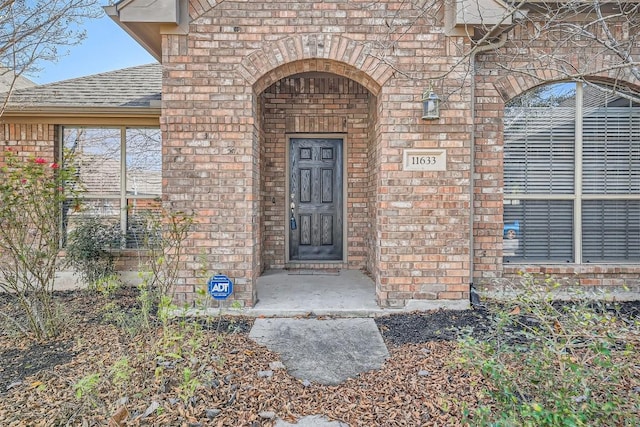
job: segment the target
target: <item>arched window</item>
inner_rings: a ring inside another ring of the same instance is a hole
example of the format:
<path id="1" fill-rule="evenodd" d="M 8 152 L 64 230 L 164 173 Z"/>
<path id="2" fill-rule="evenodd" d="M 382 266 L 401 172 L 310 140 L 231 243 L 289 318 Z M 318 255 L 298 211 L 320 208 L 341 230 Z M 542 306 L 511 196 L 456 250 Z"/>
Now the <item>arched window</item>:
<path id="1" fill-rule="evenodd" d="M 506 104 L 504 123 L 504 262 L 546 261 L 588 263 L 640 261 L 640 106 L 623 93 L 615 93 L 603 86 L 573 82 L 545 85 L 526 93 Z"/>

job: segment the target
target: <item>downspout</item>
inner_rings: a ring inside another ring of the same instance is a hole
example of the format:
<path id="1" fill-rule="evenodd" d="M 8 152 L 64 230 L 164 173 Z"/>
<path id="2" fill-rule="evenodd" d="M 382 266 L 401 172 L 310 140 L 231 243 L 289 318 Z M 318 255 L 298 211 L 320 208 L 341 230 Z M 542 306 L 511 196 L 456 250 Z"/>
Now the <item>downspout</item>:
<path id="1" fill-rule="evenodd" d="M 499 39 L 495 42 L 489 42 L 486 44 L 476 46 L 470 54 L 470 72 L 471 76 L 470 91 L 470 112 L 472 119 L 472 123 L 470 135 L 470 182 L 469 187 L 470 205 L 469 226 L 470 224 L 469 235 L 469 271 L 470 301 L 473 306 L 479 303 L 479 297 L 476 292 L 474 286 L 474 265 L 475 253 L 474 246 L 475 242 L 474 235 L 474 221 L 475 211 L 474 204 L 475 200 L 474 196 L 475 182 L 474 176 L 475 174 L 475 158 L 476 116 L 475 100 L 476 94 L 476 85 L 475 81 L 476 75 L 476 54 L 498 49 L 504 46 L 507 40 L 507 32 L 500 33 Z"/>

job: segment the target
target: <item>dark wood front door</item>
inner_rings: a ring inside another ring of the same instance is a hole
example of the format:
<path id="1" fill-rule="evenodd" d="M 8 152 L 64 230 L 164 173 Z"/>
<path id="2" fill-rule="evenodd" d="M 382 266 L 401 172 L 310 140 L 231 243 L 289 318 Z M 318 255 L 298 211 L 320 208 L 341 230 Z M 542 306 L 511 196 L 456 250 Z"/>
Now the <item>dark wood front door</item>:
<path id="1" fill-rule="evenodd" d="M 290 219 L 289 244 L 289 260 L 294 261 L 326 261 L 343 259 L 343 140 L 332 138 L 325 139 L 313 138 L 291 138 L 290 143 L 290 186 L 289 215 Z"/>

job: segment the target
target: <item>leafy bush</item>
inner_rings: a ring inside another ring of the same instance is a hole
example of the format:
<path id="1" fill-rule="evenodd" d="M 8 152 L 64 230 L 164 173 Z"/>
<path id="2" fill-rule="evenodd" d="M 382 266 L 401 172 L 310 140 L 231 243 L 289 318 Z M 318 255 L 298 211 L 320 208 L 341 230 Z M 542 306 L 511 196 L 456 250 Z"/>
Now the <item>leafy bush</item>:
<path id="1" fill-rule="evenodd" d="M 181 211 L 164 211 L 159 215 L 150 213 L 141 217 L 145 223 L 144 227 L 147 231 L 144 235 L 146 239 L 145 244 L 149 254 L 148 261 L 144 267 L 148 272 L 145 278 L 145 282 L 155 301 L 159 302 L 162 297 L 167 296 L 173 297 L 172 290 L 178 278 L 179 269 L 185 250 L 185 240 L 194 222 L 194 215 Z"/>
<path id="2" fill-rule="evenodd" d="M 601 301 L 585 300 L 560 303 L 550 297 L 559 285 L 549 278 L 539 281 L 528 275 L 525 288 L 519 288 L 515 299 L 490 308 L 495 316 L 494 335 L 483 342 L 468 338 L 461 343 L 462 362 L 468 367 L 481 373 L 491 385 L 484 393 L 493 400 L 468 416 L 467 420 L 471 425 L 514 426 L 619 426 L 640 424 L 640 380 L 634 372 L 638 363 L 639 331 L 638 322 L 619 315 L 613 304 Z"/>
<path id="3" fill-rule="evenodd" d="M 58 255 L 61 236 L 60 231 L 60 221 L 63 203 L 74 187 L 74 174 L 70 168 L 49 162 L 42 158 L 21 159 L 12 151 L 5 152 L 6 166 L 1 169 L 2 175 L 0 182 L 0 290 L 14 294 L 22 308 L 25 319 L 17 318 L 14 313 L 0 313 L 24 333 L 31 333 L 38 339 L 55 336 L 59 331 L 62 323 L 52 297 L 55 281 L 55 275 L 60 261 Z"/>
<path id="4" fill-rule="evenodd" d="M 91 288 L 95 289 L 100 282 L 115 275 L 114 257 L 112 250 L 121 248 L 122 236 L 118 224 L 107 223 L 95 217 L 90 217 L 81 221 L 69 234 L 67 239 L 65 261 L 68 266 L 72 267 L 84 282 Z"/>

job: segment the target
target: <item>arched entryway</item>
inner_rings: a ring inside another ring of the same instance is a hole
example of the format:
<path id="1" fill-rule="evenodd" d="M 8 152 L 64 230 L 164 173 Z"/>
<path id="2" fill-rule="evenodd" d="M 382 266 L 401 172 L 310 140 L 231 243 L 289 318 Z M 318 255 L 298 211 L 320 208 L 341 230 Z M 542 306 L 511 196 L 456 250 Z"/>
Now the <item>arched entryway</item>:
<path id="1" fill-rule="evenodd" d="M 375 177 L 376 173 L 374 131 L 376 97 L 358 83 L 345 77 L 323 72 L 306 72 L 285 77 L 265 89 L 260 95 L 260 116 L 261 142 L 260 147 L 263 247 L 263 263 L 266 269 L 297 266 L 309 268 L 333 265 L 338 268 L 366 268 L 369 261 L 375 220 Z"/>
<path id="2" fill-rule="evenodd" d="M 260 238 L 262 270 L 321 270 L 325 271 L 362 270 L 375 276 L 377 270 L 376 257 L 377 238 L 376 231 L 376 180 L 379 164 L 377 160 L 377 135 L 378 97 L 360 82 L 341 74 L 314 69 L 318 61 L 303 61 L 285 66 L 291 74 L 281 77 L 256 94 L 257 127 L 259 131 L 260 211 Z M 266 76 L 253 86 L 259 87 L 272 76 Z M 333 66 L 345 70 L 345 64 L 334 62 Z M 282 75 L 283 70 L 273 70 L 277 74 Z M 371 81 L 367 78 L 366 85 L 371 87 Z"/>
<path id="3" fill-rule="evenodd" d="M 379 226 L 376 214 L 376 197 L 378 192 L 382 130 L 379 120 L 382 115 L 382 89 L 394 72 L 392 67 L 370 54 L 369 49 L 361 42 L 336 34 L 295 34 L 265 45 L 244 58 L 236 69 L 239 77 L 249 83 L 253 102 L 252 109 L 254 174 L 257 219 L 252 227 L 253 247 L 252 283 L 256 282 L 259 275 L 269 270 L 287 268 L 291 262 L 290 233 L 291 196 L 289 192 L 291 139 L 295 137 L 340 139 L 342 146 L 342 171 L 343 217 L 342 226 L 343 252 L 340 260 L 306 260 L 296 266 L 314 269 L 326 269 L 329 262 L 334 263 L 333 268 L 363 269 L 374 279 L 376 300 L 386 299 L 386 295 L 381 297 L 379 278 Z M 253 288 L 253 301 L 260 298 Z"/>

